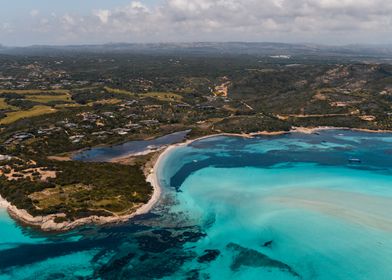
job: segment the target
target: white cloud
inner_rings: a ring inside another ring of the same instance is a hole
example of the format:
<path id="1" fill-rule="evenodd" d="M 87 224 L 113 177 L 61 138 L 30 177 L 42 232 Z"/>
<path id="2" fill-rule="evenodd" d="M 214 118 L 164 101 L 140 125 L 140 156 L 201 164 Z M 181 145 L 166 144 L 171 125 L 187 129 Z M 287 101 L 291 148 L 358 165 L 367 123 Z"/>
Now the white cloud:
<path id="1" fill-rule="evenodd" d="M 39 11 L 36 9 L 34 9 L 30 11 L 30 15 L 31 17 L 35 17 L 39 15 Z"/>
<path id="2" fill-rule="evenodd" d="M 96 10 L 98 11 L 94 11 L 94 15 L 98 17 L 100 21 L 104 24 L 108 23 L 109 18 L 111 14 L 112 13 L 108 10 Z"/>
<path id="3" fill-rule="evenodd" d="M 131 2 L 131 3 L 129 7 L 133 10 L 143 11 L 144 12 L 148 10 L 147 7 L 140 2 L 138 1 L 135 1 Z"/>
<path id="4" fill-rule="evenodd" d="M 208 40 L 221 41 L 236 40 L 259 41 L 307 41 L 327 43 L 349 43 L 353 40 L 369 42 L 369 38 L 383 42 L 392 42 L 392 1 L 376 0 L 163 0 L 160 4 L 147 6 L 140 1 L 134 1 L 125 6 L 108 9 L 97 9 L 92 11 L 90 15 L 65 14 L 48 16 L 48 22 L 43 23 L 49 41 L 58 38 L 73 38 L 75 43 L 87 40 L 92 42 L 123 41 L 203 41 Z M 33 29 L 40 29 L 38 19 Z"/>
<path id="5" fill-rule="evenodd" d="M 3 22 L 5 23 L 0 23 L 0 35 L 3 31 L 3 33 L 12 33 L 13 31 L 13 29 L 10 23 L 8 22 Z"/>
<path id="6" fill-rule="evenodd" d="M 61 17 L 61 22 L 63 23 L 64 27 L 69 27 L 75 25 L 76 21 L 73 16 L 69 15 L 70 14 L 66 14 Z"/>

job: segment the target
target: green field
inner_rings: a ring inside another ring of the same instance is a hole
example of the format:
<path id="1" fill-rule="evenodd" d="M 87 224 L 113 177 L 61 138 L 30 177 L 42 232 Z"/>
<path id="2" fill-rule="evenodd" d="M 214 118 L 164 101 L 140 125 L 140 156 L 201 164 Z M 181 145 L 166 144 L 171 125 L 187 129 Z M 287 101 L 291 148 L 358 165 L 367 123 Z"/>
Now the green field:
<path id="1" fill-rule="evenodd" d="M 57 208 L 62 204 L 73 209 L 78 210 L 84 207 L 91 211 L 104 211 L 111 215 L 114 213 L 119 215 L 129 213 L 142 203 L 134 203 L 128 200 L 133 196 L 129 194 L 129 198 L 125 198 L 125 196 L 120 195 L 112 197 L 111 196 L 105 197 L 105 196 L 94 199 L 86 199 L 84 198 L 89 197 L 90 193 L 94 192 L 94 187 L 81 184 L 72 184 L 74 185 L 58 186 L 52 189 L 47 189 L 43 191 L 34 193 L 29 196 L 35 202 L 35 206 L 40 209 Z"/>
<path id="2" fill-rule="evenodd" d="M 0 124 L 7 125 L 5 124 L 10 124 L 16 121 L 24 118 L 28 118 L 42 115 L 56 112 L 56 109 L 54 109 L 48 106 L 40 105 L 38 105 L 28 110 L 11 112 L 6 114 L 6 117 L 0 120 Z"/>
<path id="3" fill-rule="evenodd" d="M 135 94 L 126 90 L 112 88 L 108 87 L 104 87 L 105 90 L 109 93 L 115 94 L 126 95 L 134 96 Z"/>
<path id="4" fill-rule="evenodd" d="M 16 110 L 17 108 L 8 104 L 7 103 L 4 98 L 0 98 L 0 110 Z"/>
<path id="5" fill-rule="evenodd" d="M 28 95 L 48 94 L 53 93 L 51 94 L 56 94 L 69 95 L 69 91 L 67 90 L 41 90 L 37 89 L 23 90 L 14 90 L 4 89 L 0 89 L 0 94 L 11 93 L 17 94 Z"/>
<path id="6" fill-rule="evenodd" d="M 146 93 L 141 93 L 140 96 L 143 97 L 149 97 L 157 99 L 161 101 L 180 101 L 184 98 L 181 95 L 169 92 L 148 92 Z M 105 89 L 108 93 L 126 95 L 131 96 L 135 96 L 136 94 L 126 90 L 110 88 L 109 87 L 105 87 Z"/>
<path id="7" fill-rule="evenodd" d="M 68 102 L 73 102 L 70 95 L 69 94 L 66 94 L 62 95 L 30 95 L 24 99 L 31 101 L 39 103 L 46 103 L 59 101 Z"/>
<path id="8" fill-rule="evenodd" d="M 8 109 L 8 107 L 9 107 L 7 103 L 6 103 L 4 98 L 0 98 L 0 108 L 1 110 Z"/>
<path id="9" fill-rule="evenodd" d="M 184 98 L 181 95 L 173 93 L 167 92 L 151 92 L 141 95 L 144 96 L 151 97 L 157 99 L 161 101 L 180 101 Z"/>

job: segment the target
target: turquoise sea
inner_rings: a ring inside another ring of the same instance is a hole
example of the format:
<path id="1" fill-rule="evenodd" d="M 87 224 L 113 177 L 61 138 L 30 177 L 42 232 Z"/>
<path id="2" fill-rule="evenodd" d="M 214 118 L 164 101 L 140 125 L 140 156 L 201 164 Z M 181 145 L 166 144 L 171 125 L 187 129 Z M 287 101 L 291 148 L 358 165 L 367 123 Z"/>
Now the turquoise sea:
<path id="1" fill-rule="evenodd" d="M 0 279 L 212 279 L 363 279 L 392 280 L 392 134 L 381 134 L 336 130 L 329 130 L 311 134 L 292 133 L 280 136 L 263 136 L 251 139 L 218 136 L 204 139 L 173 149 L 161 162 L 157 171 L 163 190 L 162 200 L 151 212 L 125 224 L 100 227 L 86 227 L 62 234 L 50 234 L 23 227 L 10 219 L 4 210 L 0 210 Z"/>

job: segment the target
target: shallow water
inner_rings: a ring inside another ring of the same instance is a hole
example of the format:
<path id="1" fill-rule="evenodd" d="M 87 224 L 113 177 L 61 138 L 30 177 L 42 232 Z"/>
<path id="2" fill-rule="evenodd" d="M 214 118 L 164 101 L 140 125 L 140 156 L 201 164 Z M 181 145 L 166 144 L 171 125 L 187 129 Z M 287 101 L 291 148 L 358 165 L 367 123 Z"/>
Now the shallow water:
<path id="1" fill-rule="evenodd" d="M 163 136 L 155 139 L 147 140 L 135 141 L 131 141 L 118 145 L 111 146 L 105 147 L 99 147 L 86 150 L 74 155 L 73 160 L 77 160 L 89 162 L 98 162 L 109 161 L 114 158 L 118 158 L 135 154 L 143 153 L 162 148 L 163 146 L 170 145 L 175 143 L 182 142 L 190 131 L 182 131 Z"/>
<path id="2" fill-rule="evenodd" d="M 43 234 L 19 226 L 0 210 L 0 279 L 233 279 L 392 279 L 392 135 L 332 130 L 309 135 L 297 134 L 249 139 L 233 137 L 213 137 L 174 149 L 163 161 L 157 171 L 164 190 L 162 201 L 152 212 L 126 224 L 99 228 L 87 227 L 63 235 Z M 353 158 L 360 159 L 361 163 L 353 164 L 348 161 Z"/>

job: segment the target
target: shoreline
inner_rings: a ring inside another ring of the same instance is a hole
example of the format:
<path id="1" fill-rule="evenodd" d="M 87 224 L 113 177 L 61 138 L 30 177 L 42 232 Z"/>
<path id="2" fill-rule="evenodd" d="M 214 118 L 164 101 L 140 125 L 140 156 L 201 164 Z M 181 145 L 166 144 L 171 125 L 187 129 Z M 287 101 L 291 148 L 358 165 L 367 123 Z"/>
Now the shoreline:
<path id="1" fill-rule="evenodd" d="M 127 159 L 136 157 L 141 156 L 147 155 L 158 152 L 162 152 L 161 153 L 166 149 L 167 145 L 164 145 L 154 149 L 147 148 L 147 149 L 140 152 L 126 154 L 121 156 L 115 157 L 111 159 L 108 161 L 106 162 L 115 163 L 120 163 L 127 160 Z"/>
<path id="2" fill-rule="evenodd" d="M 146 175 L 146 181 L 150 183 L 153 189 L 152 194 L 148 202 L 137 208 L 134 212 L 125 215 L 105 217 L 101 216 L 90 216 L 85 218 L 81 218 L 70 222 L 68 221 L 60 223 L 55 223 L 54 220 L 59 217 L 65 217 L 65 214 L 61 213 L 44 216 L 33 216 L 23 209 L 19 209 L 0 196 L 0 208 L 6 209 L 10 217 L 26 225 L 38 228 L 45 232 L 61 232 L 71 230 L 80 226 L 87 225 L 99 225 L 116 224 L 126 222 L 135 217 L 141 215 L 148 213 L 156 204 L 160 199 L 162 190 L 158 180 L 156 169 L 159 165 L 160 162 L 164 157 L 168 149 L 162 149 L 163 151 L 156 159 L 152 161 L 153 168 L 150 169 Z"/>
<path id="3" fill-rule="evenodd" d="M 294 127 L 288 132 L 309 134 L 314 133 L 318 131 L 329 130 L 348 130 L 360 132 L 375 133 L 392 133 L 392 130 L 375 130 L 363 128 L 357 128 L 341 127 L 323 126 L 319 126 L 317 127 Z"/>
<path id="4" fill-rule="evenodd" d="M 223 136 L 234 137 L 253 138 L 259 136 L 277 136 L 292 133 L 299 133 L 310 134 L 324 130 L 347 130 L 372 133 L 392 133 L 392 131 L 386 130 L 373 130 L 357 128 L 320 126 L 311 128 L 303 127 L 294 127 L 289 131 L 278 131 L 274 132 L 262 131 L 248 134 L 230 133 L 218 133 L 187 140 L 183 142 L 169 145 L 165 145 L 153 150 L 149 149 L 138 153 L 111 159 L 109 162 L 120 162 L 128 158 L 140 155 L 144 155 L 155 152 L 159 153 L 156 158 L 151 160 L 152 168 L 145 170 L 146 181 L 150 183 L 153 189 L 153 192 L 148 202 L 140 206 L 132 213 L 124 215 L 107 217 L 97 216 L 92 216 L 75 220 L 70 222 L 56 223 L 53 221 L 58 217 L 66 217 L 62 213 L 43 216 L 33 216 L 23 209 L 19 209 L 0 196 L 0 208 L 5 208 L 11 217 L 18 221 L 30 226 L 37 227 L 44 231 L 67 231 L 83 225 L 101 225 L 121 223 L 126 222 L 135 217 L 141 215 L 148 213 L 159 202 L 163 190 L 159 183 L 157 171 L 159 166 L 168 154 L 174 149 L 181 146 L 185 146 L 197 141 L 214 137 Z"/>

